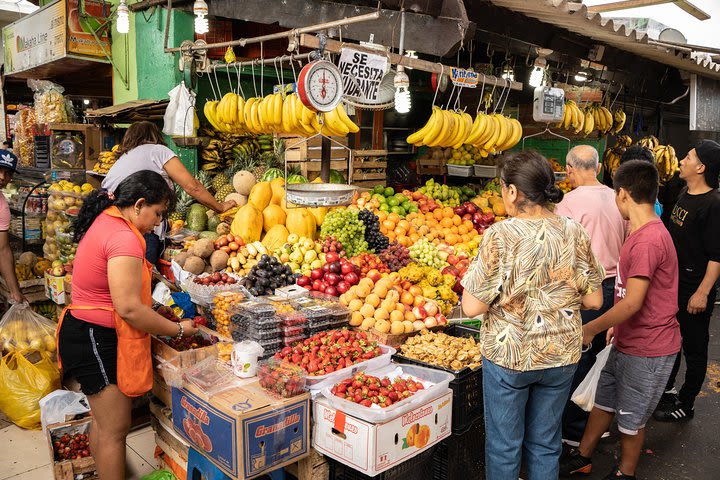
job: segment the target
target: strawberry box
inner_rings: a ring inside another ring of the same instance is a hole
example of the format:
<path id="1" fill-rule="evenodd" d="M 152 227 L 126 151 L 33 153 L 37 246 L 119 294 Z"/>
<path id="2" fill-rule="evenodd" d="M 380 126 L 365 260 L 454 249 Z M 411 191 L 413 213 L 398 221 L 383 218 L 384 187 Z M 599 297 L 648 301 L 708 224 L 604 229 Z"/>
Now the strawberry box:
<path id="1" fill-rule="evenodd" d="M 217 344 L 223 341 L 215 332 L 203 326 L 199 326 L 197 336 L 197 347 L 184 350 L 179 350 L 173 347 L 175 340 L 168 337 L 152 336 L 152 354 L 180 369 L 189 367 L 209 357 L 213 356 L 217 357 L 218 353 Z M 186 338 L 182 342 L 189 342 Z"/>
<path id="2" fill-rule="evenodd" d="M 92 417 L 88 417 L 78 420 L 48 425 L 46 429 L 46 434 L 51 456 L 53 460 L 54 476 L 55 480 L 74 480 L 79 474 L 85 479 L 96 478 L 95 474 L 96 470 L 95 462 L 89 451 L 89 433 Z"/>

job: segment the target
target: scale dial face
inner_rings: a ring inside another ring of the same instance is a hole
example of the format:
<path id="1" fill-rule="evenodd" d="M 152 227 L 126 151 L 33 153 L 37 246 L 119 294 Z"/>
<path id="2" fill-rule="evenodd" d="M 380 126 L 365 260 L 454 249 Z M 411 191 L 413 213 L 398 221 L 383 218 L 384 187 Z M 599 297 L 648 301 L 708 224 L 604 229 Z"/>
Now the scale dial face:
<path id="1" fill-rule="evenodd" d="M 335 109 L 341 101 L 343 89 L 342 86 L 342 78 L 339 70 L 336 65 L 331 62 L 324 60 L 318 60 L 307 64 L 302 69 L 298 78 L 298 94 L 303 104 L 312 110 L 320 112 L 329 112 Z"/>

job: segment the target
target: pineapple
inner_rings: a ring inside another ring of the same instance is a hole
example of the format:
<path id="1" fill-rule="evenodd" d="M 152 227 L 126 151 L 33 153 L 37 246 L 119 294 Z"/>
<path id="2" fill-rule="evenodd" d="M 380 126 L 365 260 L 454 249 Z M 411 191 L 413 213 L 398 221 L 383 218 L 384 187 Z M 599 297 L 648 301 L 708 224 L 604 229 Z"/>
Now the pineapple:
<path id="1" fill-rule="evenodd" d="M 225 185 L 229 184 L 229 180 L 225 174 L 223 173 L 219 173 L 213 177 L 211 184 L 214 191 L 217 192 Z"/>
<path id="2" fill-rule="evenodd" d="M 187 192 L 177 185 L 175 186 L 177 200 L 174 212 L 170 214 L 169 219 L 171 223 L 177 220 L 185 220 L 186 216 L 191 204 L 195 201 Z"/>
<path id="3" fill-rule="evenodd" d="M 200 171 L 199 171 L 196 178 L 203 186 L 206 190 L 210 191 L 212 188 L 212 180 L 208 172 L 202 170 Z"/>
<path id="4" fill-rule="evenodd" d="M 225 184 L 218 190 L 217 191 L 215 195 L 215 199 L 219 202 L 223 202 L 224 201 L 226 196 L 232 193 L 236 193 L 234 187 L 230 184 Z"/>

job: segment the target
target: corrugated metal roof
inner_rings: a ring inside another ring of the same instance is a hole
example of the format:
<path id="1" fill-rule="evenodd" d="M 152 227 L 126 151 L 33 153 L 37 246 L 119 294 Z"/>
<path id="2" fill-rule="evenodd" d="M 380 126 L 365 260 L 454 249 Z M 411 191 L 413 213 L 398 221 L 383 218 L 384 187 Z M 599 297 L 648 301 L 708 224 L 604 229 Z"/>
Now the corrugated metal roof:
<path id="1" fill-rule="evenodd" d="M 588 12 L 587 6 L 583 5 L 578 9 L 576 3 L 571 6 L 567 0 L 489 0 L 494 4 L 523 14 L 549 24 L 564 28 L 578 34 L 651 60 L 683 70 L 713 78 L 720 79 L 720 63 L 715 63 L 706 58 L 691 59 L 688 51 L 669 47 L 655 45 L 648 42 L 649 37 L 633 29 L 626 30 L 624 25 L 616 26 L 612 19 L 603 19 L 600 14 Z"/>

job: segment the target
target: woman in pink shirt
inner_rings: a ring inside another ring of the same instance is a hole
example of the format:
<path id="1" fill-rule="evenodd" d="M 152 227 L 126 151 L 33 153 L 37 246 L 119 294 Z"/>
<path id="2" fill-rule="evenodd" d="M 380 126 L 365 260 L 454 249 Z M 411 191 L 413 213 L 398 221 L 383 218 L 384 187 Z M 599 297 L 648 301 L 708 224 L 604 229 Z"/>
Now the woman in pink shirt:
<path id="1" fill-rule="evenodd" d="M 159 174 L 145 170 L 132 174 L 119 184 L 114 194 L 102 191 L 92 193 L 85 202 L 74 224 L 75 241 L 79 242 L 75 260 L 72 285 L 73 302 L 63 313 L 58 328 L 58 353 L 66 378 L 75 378 L 88 398 L 93 415 L 93 421 L 90 433 L 90 448 L 102 480 L 125 478 L 125 441 L 131 422 L 131 396 L 140 395 L 152 386 L 152 369 L 148 333 L 176 337 L 193 335 L 196 331 L 191 321 L 175 323 L 156 313 L 152 308 L 149 264 L 145 260 L 145 243 L 142 235 L 150 231 L 162 221 L 174 200 L 174 192 Z"/>

